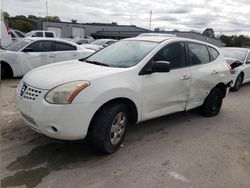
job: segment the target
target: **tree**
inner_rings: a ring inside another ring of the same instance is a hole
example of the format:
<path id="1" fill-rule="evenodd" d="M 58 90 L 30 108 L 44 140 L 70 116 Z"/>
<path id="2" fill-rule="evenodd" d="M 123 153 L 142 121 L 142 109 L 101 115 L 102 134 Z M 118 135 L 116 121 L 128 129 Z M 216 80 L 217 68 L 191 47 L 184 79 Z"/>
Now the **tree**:
<path id="1" fill-rule="evenodd" d="M 220 38 L 221 41 L 226 44 L 227 47 L 245 47 L 250 46 L 250 38 L 246 36 L 242 35 L 237 36 L 237 35 L 228 36 L 226 35 L 221 35 Z"/>
<path id="2" fill-rule="evenodd" d="M 56 22 L 60 22 L 60 18 L 57 16 L 47 16 L 43 18 L 43 21 Z"/>
<path id="3" fill-rule="evenodd" d="M 154 28 L 155 33 L 156 32 L 159 32 L 160 30 L 160 28 L 158 27 L 156 28 Z"/>
<path id="4" fill-rule="evenodd" d="M 23 32 L 28 32 L 32 30 L 33 30 L 33 25 L 30 23 L 26 21 L 19 19 L 15 19 L 13 20 L 9 20 L 9 27 L 13 29 L 19 30 Z"/>
<path id="5" fill-rule="evenodd" d="M 215 38 L 215 34 L 213 29 L 211 28 L 207 28 L 203 31 L 202 35 L 213 38 Z"/>
<path id="6" fill-rule="evenodd" d="M 9 12 L 3 12 L 3 17 L 5 21 L 8 21 L 10 17 L 11 16 L 7 13 Z"/>

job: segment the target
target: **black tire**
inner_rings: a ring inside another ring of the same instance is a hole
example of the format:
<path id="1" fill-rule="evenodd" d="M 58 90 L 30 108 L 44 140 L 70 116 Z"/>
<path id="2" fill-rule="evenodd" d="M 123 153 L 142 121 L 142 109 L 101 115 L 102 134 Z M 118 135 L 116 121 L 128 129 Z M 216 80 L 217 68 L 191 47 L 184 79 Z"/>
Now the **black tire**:
<path id="1" fill-rule="evenodd" d="M 233 91 L 239 91 L 240 87 L 241 88 L 243 80 L 244 77 L 242 73 L 240 74 L 239 74 L 236 80 L 233 88 L 230 89 Z"/>
<path id="2" fill-rule="evenodd" d="M 88 138 L 91 144 L 97 149 L 102 152 L 110 154 L 118 150 L 126 132 L 126 128 L 128 124 L 129 120 L 129 114 L 127 106 L 123 104 L 118 104 L 114 103 L 116 104 L 108 104 L 100 109 L 100 110 L 95 117 L 94 120 L 91 125 L 89 133 Z M 118 136 L 117 143 L 112 143 L 116 139 L 114 139 L 116 134 L 111 131 L 115 129 L 111 129 L 115 123 L 115 119 L 119 116 L 123 117 L 124 113 L 126 117 L 124 122 L 124 129 L 121 134 L 121 135 Z"/>
<path id="3" fill-rule="evenodd" d="M 223 99 L 223 91 L 219 88 L 214 88 L 207 97 L 204 102 L 200 109 L 203 116 L 210 117 L 217 116 L 220 111 L 222 105 Z"/>
<path id="4" fill-rule="evenodd" d="M 12 73 L 12 69 L 6 64 L 1 62 L 1 79 L 12 78 L 13 74 Z"/>

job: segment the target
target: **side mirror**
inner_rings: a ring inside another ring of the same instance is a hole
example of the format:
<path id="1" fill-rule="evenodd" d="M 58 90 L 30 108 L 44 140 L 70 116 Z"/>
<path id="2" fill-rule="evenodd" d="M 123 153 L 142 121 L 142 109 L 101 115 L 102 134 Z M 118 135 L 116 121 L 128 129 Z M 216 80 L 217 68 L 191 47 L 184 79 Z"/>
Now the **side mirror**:
<path id="1" fill-rule="evenodd" d="M 30 48 L 26 48 L 22 51 L 25 52 L 31 52 L 34 51 Z"/>
<path id="2" fill-rule="evenodd" d="M 170 62 L 164 61 L 155 61 L 152 66 L 152 72 L 169 72 L 171 67 L 171 66 Z"/>
<path id="3" fill-rule="evenodd" d="M 140 75 L 151 74 L 157 72 L 159 73 L 168 72 L 170 71 L 171 66 L 170 62 L 164 61 L 154 61 L 151 67 L 149 68 L 144 69 L 143 71 L 139 73 Z"/>

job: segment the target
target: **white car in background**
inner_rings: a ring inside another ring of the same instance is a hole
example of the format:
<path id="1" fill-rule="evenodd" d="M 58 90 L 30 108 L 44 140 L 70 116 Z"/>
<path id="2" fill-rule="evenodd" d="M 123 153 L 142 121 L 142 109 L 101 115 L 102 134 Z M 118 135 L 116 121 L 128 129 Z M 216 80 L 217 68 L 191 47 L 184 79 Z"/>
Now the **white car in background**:
<path id="1" fill-rule="evenodd" d="M 1 74 L 2 78 L 14 77 L 18 77 L 22 76 L 31 70 L 37 67 L 53 63 L 64 61 L 84 58 L 95 52 L 92 50 L 88 50 L 81 47 L 71 42 L 65 41 L 64 40 L 49 38 L 51 39 L 41 38 L 26 38 L 11 44 L 2 50 L 0 52 Z"/>
<path id="2" fill-rule="evenodd" d="M 111 153 L 118 149 L 124 137 L 127 125 L 136 123 L 180 111 L 184 111 L 199 107 L 204 116 L 216 116 L 219 112 L 224 98 L 229 90 L 231 80 L 230 71 L 223 57 L 215 46 L 199 41 L 174 37 L 137 37 L 119 41 L 93 54 L 89 57 L 80 61 L 74 60 L 54 65 L 50 65 L 35 69 L 24 76 L 17 89 L 17 107 L 23 120 L 34 130 L 49 137 L 67 140 L 83 139 L 87 136 L 93 145 L 104 152 Z"/>
<path id="3" fill-rule="evenodd" d="M 26 37 L 39 37 L 50 38 L 54 38 L 56 37 L 55 32 L 51 31 L 37 30 L 33 30 L 26 34 Z"/>
<path id="4" fill-rule="evenodd" d="M 81 46 L 87 49 L 89 49 L 97 51 L 106 47 L 116 42 L 118 40 L 110 39 L 99 39 L 95 40 L 88 44 L 82 44 Z"/>
<path id="5" fill-rule="evenodd" d="M 10 29 L 10 31 L 11 37 L 13 42 L 17 41 L 23 38 L 25 38 L 25 34 L 18 30 Z"/>
<path id="6" fill-rule="evenodd" d="M 232 79 L 233 81 L 231 87 L 233 91 L 237 91 L 240 89 L 241 85 L 246 83 L 249 82 L 250 82 L 250 49 L 244 48 L 237 48 L 223 47 L 225 48 L 221 48 L 221 50 L 225 58 L 227 63 L 232 67 L 232 72 L 231 70 L 232 75 Z"/>

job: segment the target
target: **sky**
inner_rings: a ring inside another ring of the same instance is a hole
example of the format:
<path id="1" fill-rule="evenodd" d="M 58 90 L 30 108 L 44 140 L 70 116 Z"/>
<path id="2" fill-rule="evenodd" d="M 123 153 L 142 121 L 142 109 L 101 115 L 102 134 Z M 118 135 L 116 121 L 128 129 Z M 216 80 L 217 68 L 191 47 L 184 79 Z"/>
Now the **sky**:
<path id="1" fill-rule="evenodd" d="M 150 12 L 152 9 L 152 29 L 158 27 L 165 30 L 172 30 L 176 29 L 182 31 L 192 31 L 202 32 L 205 28 L 212 27 L 217 34 L 238 34 L 236 35 L 242 34 L 250 36 L 250 0 L 122 0 L 48 0 L 48 16 L 59 16 L 62 21 L 70 21 L 71 19 L 75 19 L 80 23 L 100 22 L 105 23 L 117 22 L 119 24 L 130 24 L 149 29 Z M 46 0 L 0 0 L 2 3 L 2 10 L 8 12 L 11 16 L 20 15 L 27 15 L 46 16 Z"/>

